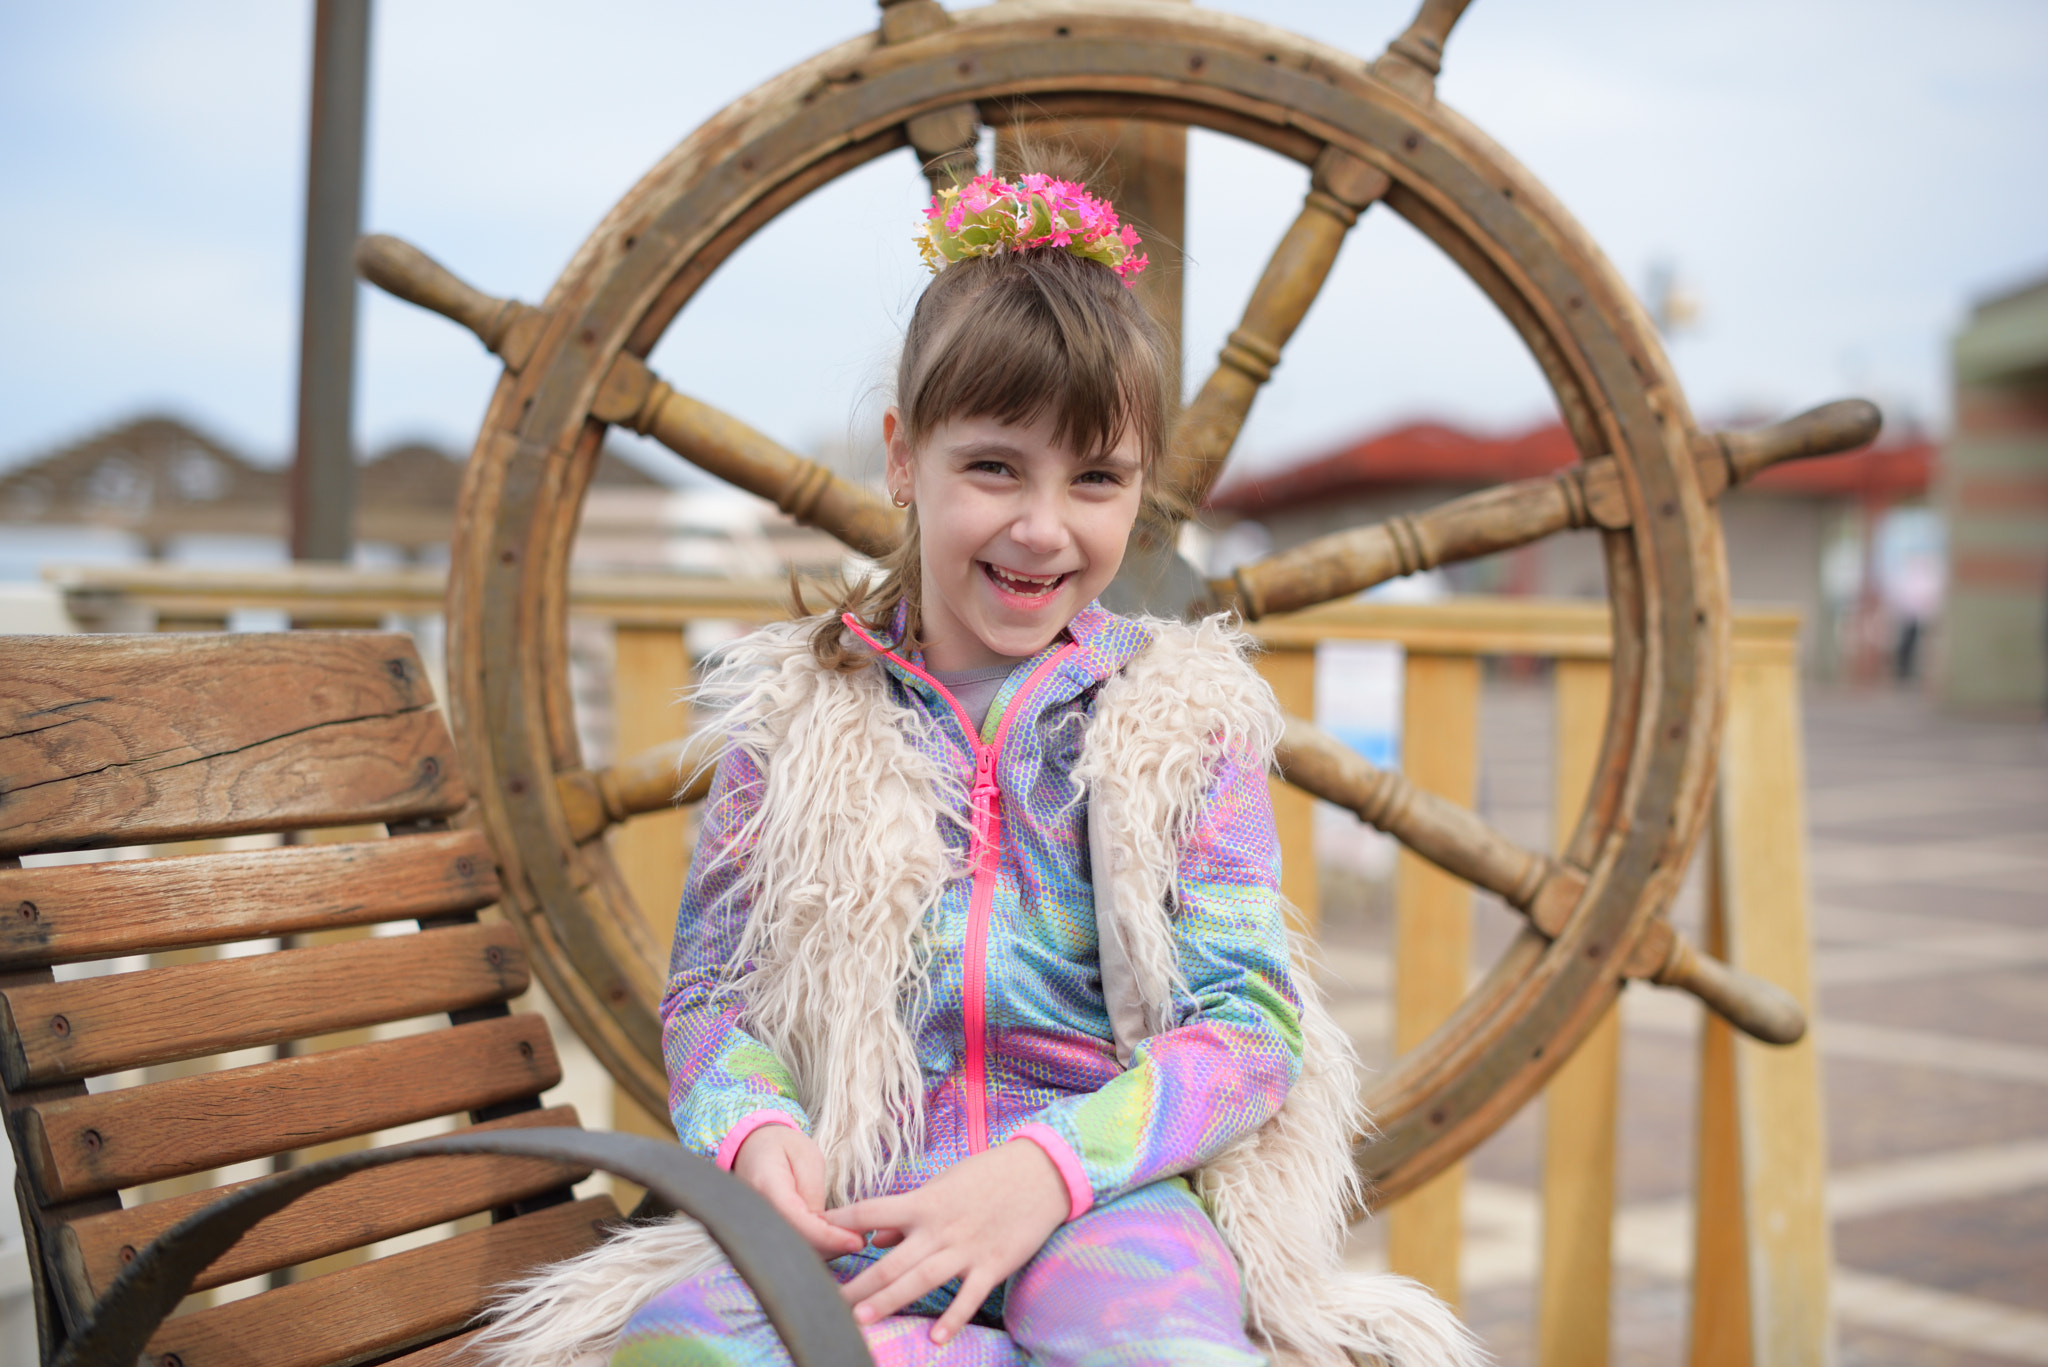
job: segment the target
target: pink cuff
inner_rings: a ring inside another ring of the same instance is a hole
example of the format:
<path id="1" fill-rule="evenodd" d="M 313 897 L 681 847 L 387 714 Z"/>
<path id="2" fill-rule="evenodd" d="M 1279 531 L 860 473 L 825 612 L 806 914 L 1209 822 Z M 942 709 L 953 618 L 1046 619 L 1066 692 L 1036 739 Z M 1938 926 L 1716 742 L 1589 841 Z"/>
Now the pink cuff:
<path id="1" fill-rule="evenodd" d="M 751 1113 L 741 1119 L 728 1133 L 715 1155 L 715 1162 L 723 1169 L 730 1171 L 742 1145 L 755 1131 L 764 1126 L 778 1124 L 800 1129 L 795 1120 L 783 1111 L 764 1108 Z"/>
<path id="2" fill-rule="evenodd" d="M 1069 1220 L 1077 1219 L 1092 1207 L 1094 1200 L 1092 1186 L 1086 1176 L 1079 1158 L 1058 1131 L 1043 1123 L 1029 1123 L 1018 1128 L 1010 1137 L 1014 1140 L 1026 1140 L 1039 1146 L 1053 1163 L 1066 1187 L 1070 1201 Z"/>

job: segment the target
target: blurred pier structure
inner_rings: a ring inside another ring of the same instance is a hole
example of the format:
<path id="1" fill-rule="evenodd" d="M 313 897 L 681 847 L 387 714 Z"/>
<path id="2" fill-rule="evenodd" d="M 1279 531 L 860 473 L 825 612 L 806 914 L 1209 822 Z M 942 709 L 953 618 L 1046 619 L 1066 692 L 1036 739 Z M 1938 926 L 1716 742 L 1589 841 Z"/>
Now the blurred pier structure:
<path id="1" fill-rule="evenodd" d="M 1961 709 L 2020 712 L 2037 716 L 2048 706 L 2048 276 L 1978 304 L 1954 343 L 1955 431 L 1944 451 L 1940 501 L 1949 526 L 1950 605 L 1941 692 L 1948 704 Z"/>

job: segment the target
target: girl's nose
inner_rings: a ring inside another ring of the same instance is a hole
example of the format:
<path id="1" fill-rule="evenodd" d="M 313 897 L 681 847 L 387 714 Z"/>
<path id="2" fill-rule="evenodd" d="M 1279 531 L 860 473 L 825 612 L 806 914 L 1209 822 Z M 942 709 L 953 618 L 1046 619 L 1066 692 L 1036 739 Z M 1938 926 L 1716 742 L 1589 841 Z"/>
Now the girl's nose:
<path id="1" fill-rule="evenodd" d="M 1047 496 L 1029 497 L 1010 529 L 1011 538 L 1021 547 L 1034 554 L 1047 555 L 1065 549 L 1070 539 L 1057 499 Z"/>

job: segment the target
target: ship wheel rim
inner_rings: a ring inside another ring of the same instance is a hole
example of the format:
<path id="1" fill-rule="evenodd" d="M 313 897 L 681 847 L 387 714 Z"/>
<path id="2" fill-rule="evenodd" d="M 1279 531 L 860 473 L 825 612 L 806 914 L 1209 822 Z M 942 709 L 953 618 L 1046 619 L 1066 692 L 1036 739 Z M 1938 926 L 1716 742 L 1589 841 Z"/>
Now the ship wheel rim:
<path id="1" fill-rule="evenodd" d="M 1727 660 L 1727 619 L 1719 527 L 1690 467 L 1691 418 L 1652 329 L 1593 242 L 1523 167 L 1441 103 L 1392 88 L 1357 59 L 1263 24 L 1172 5 L 1016 1 L 953 15 L 951 26 L 895 46 L 857 37 L 765 83 L 690 134 L 612 209 L 549 291 L 530 358 L 499 381 L 468 466 L 451 565 L 448 611 L 451 712 L 505 884 L 507 911 L 529 941 L 543 983 L 606 1067 L 644 1107 L 666 1112 L 656 1009 L 665 955 L 642 923 L 600 837 L 578 846 L 553 777 L 580 763 L 566 682 L 567 565 L 584 495 L 607 425 L 590 415 L 616 356 L 645 356 L 717 265 L 776 215 L 842 174 L 907 145 L 905 121 L 968 101 L 997 123 L 1025 102 L 1030 116 L 1156 117 L 1234 135 L 1304 163 L 1334 145 L 1393 177 L 1387 202 L 1495 298 L 1543 368 L 1586 456 L 1615 456 L 1630 514 L 1627 530 L 1603 532 L 1614 646 L 1611 703 L 1601 761 L 1572 842 L 1587 880 L 1555 939 L 1524 931 L 1449 1020 L 1366 1091 L 1380 1128 L 1357 1151 L 1381 1202 L 1414 1187 L 1474 1147 L 1535 1093 L 1619 992 L 1629 948 L 1672 898 L 1706 810 Z"/>

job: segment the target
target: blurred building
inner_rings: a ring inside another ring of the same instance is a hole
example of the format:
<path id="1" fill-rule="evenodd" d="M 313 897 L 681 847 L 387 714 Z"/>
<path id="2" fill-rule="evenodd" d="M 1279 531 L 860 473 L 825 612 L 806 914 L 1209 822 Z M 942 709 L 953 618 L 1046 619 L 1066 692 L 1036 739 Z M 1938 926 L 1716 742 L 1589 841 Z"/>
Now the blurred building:
<path id="1" fill-rule="evenodd" d="M 1877 563 L 1878 527 L 1890 510 L 1925 499 L 1936 452 L 1932 443 L 1909 435 L 1867 451 L 1782 465 L 1724 498 L 1721 504 L 1733 595 L 1738 601 L 1793 605 L 1811 625 L 1804 638 L 1808 671 L 1831 676 L 1851 664 L 1859 616 L 1884 610 Z M 1578 460 L 1576 445 L 1559 422 L 1500 438 L 1426 421 L 1397 427 L 1278 471 L 1225 483 L 1208 503 L 1219 561 L 1238 563 L 1331 533 L 1420 510 L 1500 483 L 1552 474 Z M 1605 596 L 1605 581 L 1598 537 L 1579 531 L 1443 570 L 1450 591 L 1574 597 Z M 1846 547 L 1853 578 L 1845 587 L 1828 565 L 1841 562 Z M 1212 574 L 1231 566 L 1211 563 Z"/>
<path id="2" fill-rule="evenodd" d="M 1979 304 L 1954 342 L 1955 428 L 1944 454 L 1940 501 L 1949 525 L 1949 597 L 1941 694 L 1946 703 L 1965 710 L 2042 710 L 2048 703 L 2048 277 Z"/>
<path id="3" fill-rule="evenodd" d="M 124 423 L 18 465 L 0 478 L 0 541 L 35 546 L 31 557 L 9 554 L 0 577 L 34 575 L 37 563 L 147 559 L 206 564 L 284 563 L 288 527 L 287 470 L 257 464 L 213 437 L 173 417 L 151 416 Z M 580 568 L 718 575 L 779 573 L 788 561 L 810 570 L 837 567 L 845 558 L 844 547 L 821 533 L 797 526 L 766 501 L 727 487 L 685 487 L 665 482 L 608 449 L 593 476 L 575 556 Z M 356 539 L 373 560 L 434 564 L 445 559 L 464 473 L 461 457 L 430 445 L 411 442 L 381 451 L 359 469 Z"/>

